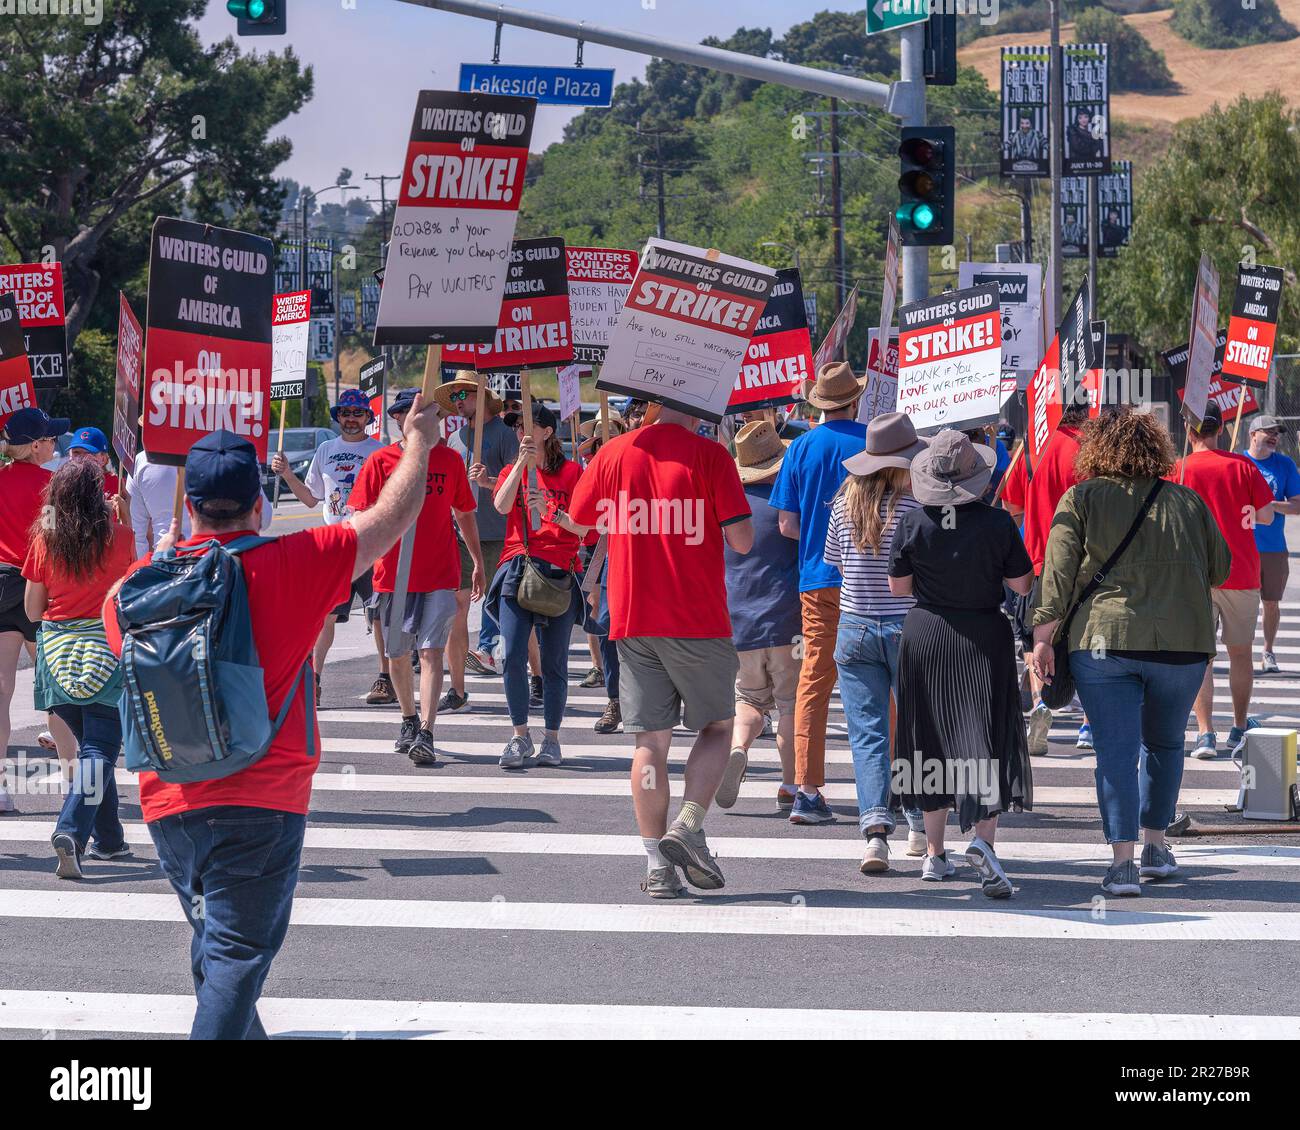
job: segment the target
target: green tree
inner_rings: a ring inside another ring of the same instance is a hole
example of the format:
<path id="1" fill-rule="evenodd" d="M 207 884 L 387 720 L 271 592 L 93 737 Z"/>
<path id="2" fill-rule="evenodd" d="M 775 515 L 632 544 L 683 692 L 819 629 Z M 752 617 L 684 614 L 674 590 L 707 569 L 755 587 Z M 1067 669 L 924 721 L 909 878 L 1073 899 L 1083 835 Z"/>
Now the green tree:
<path id="1" fill-rule="evenodd" d="M 1109 82 L 1114 91 L 1157 91 L 1173 89 L 1176 85 L 1162 53 L 1152 48 L 1140 32 L 1118 15 L 1103 8 L 1091 8 L 1080 13 L 1074 24 L 1074 42 L 1079 43 L 1107 43 L 1109 47 Z"/>
<path id="2" fill-rule="evenodd" d="M 1295 27 L 1282 17 L 1274 0 L 1250 0 L 1249 5 L 1240 0 L 1176 0 L 1171 24 L 1174 30 L 1185 39 L 1198 46 L 1213 49 L 1232 48 L 1267 42 L 1288 40 L 1300 34 Z"/>

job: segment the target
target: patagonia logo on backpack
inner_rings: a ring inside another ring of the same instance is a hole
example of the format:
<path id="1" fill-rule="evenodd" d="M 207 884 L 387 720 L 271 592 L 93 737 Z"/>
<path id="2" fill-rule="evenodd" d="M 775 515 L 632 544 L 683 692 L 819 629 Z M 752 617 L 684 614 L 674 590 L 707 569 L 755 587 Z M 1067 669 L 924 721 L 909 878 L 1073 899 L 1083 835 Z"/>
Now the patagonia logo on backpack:
<path id="1" fill-rule="evenodd" d="M 183 783 L 224 778 L 252 765 L 264 755 L 287 716 L 296 694 L 304 694 L 308 755 L 315 757 L 313 682 L 310 663 L 305 660 L 275 720 L 270 719 L 261 666 L 252 633 L 247 593 L 239 555 L 275 539 L 248 535 L 223 545 L 217 540 L 160 555 L 125 579 L 114 601 L 122 636 L 123 693 L 120 706 L 126 769 L 137 772 L 151 770 L 170 782 Z"/>

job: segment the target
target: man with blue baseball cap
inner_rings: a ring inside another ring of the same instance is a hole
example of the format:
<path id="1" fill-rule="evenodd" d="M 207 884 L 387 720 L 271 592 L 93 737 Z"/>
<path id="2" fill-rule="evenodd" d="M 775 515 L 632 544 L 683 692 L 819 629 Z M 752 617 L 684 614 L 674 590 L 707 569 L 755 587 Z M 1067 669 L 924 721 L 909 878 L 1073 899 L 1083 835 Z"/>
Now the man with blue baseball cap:
<path id="1" fill-rule="evenodd" d="M 329 413 L 341 430 L 339 436 L 320 445 L 316 450 L 304 481 L 299 479 L 282 453 L 272 455 L 270 468 L 282 477 L 294 496 L 309 509 L 324 502 L 324 524 L 335 525 L 351 516 L 350 496 L 358 473 L 368 457 L 384 445 L 366 431 L 375 418 L 367 398 L 359 389 L 344 390 Z M 320 702 L 320 681 L 327 655 L 335 637 L 336 624 L 348 622 L 354 596 L 368 615 L 373 606 L 373 572 L 369 570 L 354 582 L 348 597 L 325 620 L 314 650 L 317 706 Z M 382 629 L 371 615 L 379 658 L 379 673 L 365 701 L 371 704 L 390 704 L 396 701 L 382 640 Z"/>

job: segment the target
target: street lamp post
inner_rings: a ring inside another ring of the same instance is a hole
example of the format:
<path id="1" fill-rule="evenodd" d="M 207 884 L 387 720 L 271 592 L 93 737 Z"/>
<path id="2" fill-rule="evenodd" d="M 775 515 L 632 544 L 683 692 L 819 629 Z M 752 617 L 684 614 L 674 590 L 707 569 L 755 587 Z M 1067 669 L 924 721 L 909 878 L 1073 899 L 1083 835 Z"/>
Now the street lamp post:
<path id="1" fill-rule="evenodd" d="M 356 185 L 336 184 L 317 191 L 305 189 L 300 193 L 301 201 L 301 232 L 299 286 L 300 290 L 308 290 L 308 224 L 309 210 L 319 195 L 334 189 L 360 191 Z M 300 407 L 300 424 L 305 425 L 311 402 L 313 390 L 310 383 L 304 382 L 304 394 Z M 335 364 L 337 377 L 337 323 L 336 326 L 336 357 Z"/>
<path id="2" fill-rule="evenodd" d="M 780 248 L 791 252 L 793 259 L 793 263 L 796 270 L 800 270 L 800 255 L 797 246 L 779 241 L 765 241 L 759 245 L 764 248 Z"/>

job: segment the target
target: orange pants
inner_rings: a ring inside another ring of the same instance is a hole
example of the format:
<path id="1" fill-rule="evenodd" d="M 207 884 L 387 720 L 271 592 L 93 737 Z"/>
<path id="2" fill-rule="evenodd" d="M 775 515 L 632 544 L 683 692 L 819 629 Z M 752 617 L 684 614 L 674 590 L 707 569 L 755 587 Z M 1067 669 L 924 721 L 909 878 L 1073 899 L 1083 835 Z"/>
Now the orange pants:
<path id="1" fill-rule="evenodd" d="M 840 591 L 836 587 L 801 592 L 803 655 L 795 707 L 795 734 L 796 784 L 811 788 L 825 785 L 825 742 L 830 700 L 838 676 L 834 656 L 840 613 Z"/>

